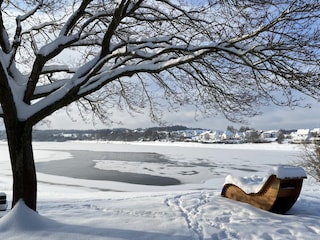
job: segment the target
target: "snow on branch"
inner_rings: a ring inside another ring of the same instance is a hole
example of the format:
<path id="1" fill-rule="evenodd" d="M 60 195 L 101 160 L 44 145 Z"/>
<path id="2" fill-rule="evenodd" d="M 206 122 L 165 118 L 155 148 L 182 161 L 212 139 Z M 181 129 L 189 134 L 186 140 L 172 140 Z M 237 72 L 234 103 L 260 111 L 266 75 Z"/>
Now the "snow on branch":
<path id="1" fill-rule="evenodd" d="M 71 73 L 75 73 L 77 69 L 71 68 L 67 65 L 62 65 L 52 64 L 50 65 L 46 65 L 42 68 L 42 72 L 41 72 L 42 74 L 53 73 L 62 72 Z"/>
<path id="2" fill-rule="evenodd" d="M 79 7 L 69 18 L 65 23 L 63 28 L 62 28 L 60 32 L 60 36 L 66 36 L 69 32 L 72 28 L 73 29 L 77 22 L 83 15 L 85 12 L 86 8 L 91 1 L 82 1 L 81 5 Z"/>
<path id="3" fill-rule="evenodd" d="M 115 79 L 124 76 L 131 76 L 134 74 L 141 72 L 154 73 L 158 73 L 163 70 L 189 62 L 195 59 L 199 58 L 203 55 L 208 53 L 217 47 L 215 45 L 204 48 L 195 48 L 194 51 L 189 51 L 189 54 L 181 54 L 183 55 L 174 57 L 169 55 L 165 56 L 158 54 L 157 53 L 157 57 L 149 55 L 145 61 L 141 61 L 138 65 L 133 64 L 124 66 L 124 64 L 120 67 L 113 70 L 106 68 L 105 70 L 101 69 L 99 73 L 95 75 L 91 75 L 89 79 L 81 88 L 79 92 L 80 95 L 85 95 L 87 91 L 89 93 L 103 85 L 111 79 Z M 175 47 L 175 49 L 183 50 L 184 48 Z M 142 55 L 146 56 L 145 54 Z"/>
<path id="4" fill-rule="evenodd" d="M 60 88 L 70 81 L 70 79 L 64 79 L 57 81 L 47 84 L 39 86 L 36 87 L 33 97 L 33 99 L 36 99 L 47 96 Z"/>
<path id="5" fill-rule="evenodd" d="M 288 89 L 297 89 L 306 94 L 319 93 L 319 86 L 316 80 L 319 73 L 319 47 L 320 37 L 319 20 L 320 4 L 314 3 L 311 8 L 306 1 L 274 1 L 258 3 L 254 1 L 237 2 L 236 6 L 224 5 L 224 1 L 211 1 L 207 7 L 203 4 L 187 5 L 179 1 L 155 0 L 138 1 L 105 1 L 103 5 L 95 1 L 82 1 L 69 6 L 61 5 L 60 1 L 47 5 L 28 5 L 31 9 L 26 8 L 23 16 L 17 17 L 17 28 L 10 38 L 6 34 L 4 15 L 0 14 L 0 45 L 3 52 L 3 69 L 8 72 L 8 79 L 23 75 L 24 83 L 19 85 L 19 94 L 24 94 L 23 106 L 34 110 L 24 112 L 26 118 L 38 114 L 42 117 L 87 95 L 99 90 L 114 81 L 119 82 L 124 78 L 143 73 L 156 80 L 158 85 L 164 88 L 177 87 L 172 92 L 186 94 L 178 98 L 190 102 L 202 99 L 201 104 L 207 104 L 209 98 L 213 103 L 205 105 L 223 111 L 250 113 L 255 103 L 260 105 L 266 98 L 276 102 L 275 96 L 283 95 L 287 97 L 284 105 L 292 103 L 292 94 Z M 10 39 L 15 50 L 8 54 Z M 198 94 L 194 99 L 188 91 Z M 12 59 L 8 65 L 8 55 Z M 319 94 L 314 94 L 316 98 L 320 99 Z M 60 9 L 59 13 L 51 10 Z"/>

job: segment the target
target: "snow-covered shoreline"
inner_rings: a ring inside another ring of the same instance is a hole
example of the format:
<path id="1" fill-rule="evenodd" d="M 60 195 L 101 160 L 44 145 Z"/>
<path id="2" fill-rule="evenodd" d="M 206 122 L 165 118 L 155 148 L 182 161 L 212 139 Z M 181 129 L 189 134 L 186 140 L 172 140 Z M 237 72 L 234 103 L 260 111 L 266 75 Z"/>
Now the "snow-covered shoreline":
<path id="1" fill-rule="evenodd" d="M 22 205 L 15 211 L 0 212 L 0 216 L 7 215 L 0 219 L 0 239 L 108 239 L 170 239 L 174 240 L 191 239 L 316 239 L 320 234 L 319 222 L 320 218 L 320 187 L 310 178 L 305 180 L 300 197 L 297 202 L 287 215 L 279 215 L 263 211 L 245 204 L 222 198 L 220 193 L 226 176 L 230 174 L 240 176 L 266 175 L 271 167 L 276 164 L 289 164 L 299 159 L 299 148 L 295 145 L 266 144 L 213 145 L 186 143 L 160 143 L 138 142 L 134 143 L 80 142 L 48 143 L 44 142 L 34 142 L 36 161 L 42 162 L 70 158 L 69 150 L 111 151 L 116 152 L 157 152 L 169 157 L 174 163 L 175 167 L 166 166 L 166 174 L 181 178 L 180 170 L 194 169 L 199 174 L 182 176 L 188 183 L 176 186 L 161 187 L 137 185 L 108 181 L 91 181 L 38 173 L 39 188 L 38 193 L 38 208 L 39 216 L 29 211 Z M 11 201 L 11 172 L 6 143 L 0 143 L 0 190 L 7 193 L 8 200 Z M 146 167 L 159 172 L 159 165 L 149 165 L 141 164 L 142 170 Z M 139 167 L 133 165 L 132 171 L 139 171 Z M 121 167 L 120 162 L 114 162 L 115 167 Z M 130 165 L 122 170 L 129 171 Z"/>

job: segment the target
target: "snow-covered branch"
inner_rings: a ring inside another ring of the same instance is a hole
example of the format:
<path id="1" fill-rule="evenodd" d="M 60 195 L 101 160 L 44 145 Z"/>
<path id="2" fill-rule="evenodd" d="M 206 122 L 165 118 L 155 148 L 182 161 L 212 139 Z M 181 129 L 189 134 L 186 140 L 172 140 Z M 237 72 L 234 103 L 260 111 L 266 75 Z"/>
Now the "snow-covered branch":
<path id="1" fill-rule="evenodd" d="M 78 22 L 80 18 L 82 18 L 85 13 L 87 7 L 92 1 L 93 0 L 89 0 L 85 1 L 82 1 L 81 4 L 77 10 L 72 14 L 71 15 L 65 23 L 63 27 L 60 32 L 60 36 L 64 36 L 68 35 L 68 33 L 76 26 L 77 20 Z"/>
<path id="2" fill-rule="evenodd" d="M 47 84 L 36 87 L 33 97 L 33 100 L 36 99 L 48 96 L 48 95 L 65 85 L 71 79 L 63 79 L 58 81 L 57 81 Z"/>
<path id="3" fill-rule="evenodd" d="M 224 111 L 226 115 L 242 111 L 248 115 L 256 113 L 251 106 L 262 103 L 266 98 L 276 102 L 277 91 L 283 91 L 289 106 L 293 101 L 287 89 L 292 88 L 310 95 L 318 91 L 314 76 L 318 74 L 320 32 L 319 23 L 320 4 L 314 3 L 312 7 L 303 1 L 293 1 L 289 3 L 281 0 L 258 3 L 254 1 L 237 2 L 236 6 L 230 5 L 226 7 L 224 1 L 211 1 L 209 5 L 186 5 L 182 2 L 165 0 L 149 1 L 136 0 L 132 1 L 107 1 L 103 6 L 94 1 L 82 1 L 69 6 L 63 6 L 58 2 L 51 5 L 42 4 L 23 10 L 24 14 L 17 18 L 17 31 L 12 33 L 16 43 L 17 54 L 12 55 L 17 68 L 13 64 L 9 71 L 13 77 L 15 69 L 22 71 L 24 84 L 20 80 L 21 89 L 25 88 L 23 102 L 33 110 L 23 112 L 26 119 L 34 117 L 36 121 L 58 109 L 97 91 L 101 91 L 112 82 L 122 82 L 123 77 L 142 76 L 160 86 L 169 95 L 186 94 L 171 98 L 178 102 L 193 102 L 198 106 L 203 105 Z M 4 26 L 4 22 L 0 18 L 0 26 L 2 33 L 0 40 L 2 51 L 6 52 L 10 47 Z M 151 98 L 147 93 L 145 81 L 140 86 L 151 105 Z M 208 98 L 216 103 L 208 104 Z M 62 9 L 59 13 L 51 10 Z M 90 101 L 94 103 L 94 97 L 90 97 Z M 4 66 L 10 66 L 5 60 Z M 24 63 L 27 68 L 21 68 Z M 242 87 L 247 85 L 247 91 Z"/>
<path id="4" fill-rule="evenodd" d="M 11 48 L 9 40 L 9 37 L 6 29 L 5 28 L 3 20 L 2 12 L 0 12 L 0 44 L 2 51 L 3 51 L 7 53 L 9 52 Z"/>

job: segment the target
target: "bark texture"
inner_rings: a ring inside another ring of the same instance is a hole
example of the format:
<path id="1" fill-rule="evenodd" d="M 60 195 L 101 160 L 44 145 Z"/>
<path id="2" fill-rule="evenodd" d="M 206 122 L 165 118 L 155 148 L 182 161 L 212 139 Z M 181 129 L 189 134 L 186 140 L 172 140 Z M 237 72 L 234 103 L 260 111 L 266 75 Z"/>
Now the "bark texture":
<path id="1" fill-rule="evenodd" d="M 17 122 L 14 124 L 10 123 L 6 123 L 7 135 L 10 156 L 12 168 L 13 180 L 13 193 L 12 208 L 21 198 L 28 207 L 36 211 L 37 187 L 36 173 L 32 145 L 32 125 L 30 125 L 26 122 Z"/>

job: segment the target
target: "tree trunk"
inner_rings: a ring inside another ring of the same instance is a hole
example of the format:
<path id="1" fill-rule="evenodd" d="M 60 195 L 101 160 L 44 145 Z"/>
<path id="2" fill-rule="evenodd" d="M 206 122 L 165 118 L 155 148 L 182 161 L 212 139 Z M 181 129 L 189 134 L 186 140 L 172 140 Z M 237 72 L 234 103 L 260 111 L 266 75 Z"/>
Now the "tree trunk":
<path id="1" fill-rule="evenodd" d="M 13 194 L 12 207 L 21 199 L 23 199 L 26 205 L 30 208 L 36 211 L 37 190 L 37 186 L 36 173 L 33 153 L 32 144 L 32 124 L 28 124 L 27 122 L 19 122 L 19 121 L 14 124 L 6 124 L 7 136 L 13 176 Z"/>

